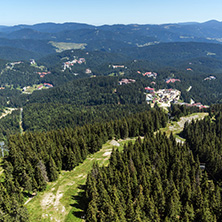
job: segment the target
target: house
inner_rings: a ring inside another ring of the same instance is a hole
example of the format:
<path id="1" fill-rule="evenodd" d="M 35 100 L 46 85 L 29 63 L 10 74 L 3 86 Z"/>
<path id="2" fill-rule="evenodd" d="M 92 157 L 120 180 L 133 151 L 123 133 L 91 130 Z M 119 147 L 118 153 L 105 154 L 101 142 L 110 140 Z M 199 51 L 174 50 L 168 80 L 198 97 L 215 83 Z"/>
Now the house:
<path id="1" fill-rule="evenodd" d="M 171 82 L 174 83 L 177 81 L 180 82 L 180 79 L 169 78 L 164 81 L 167 83 L 167 84 Z"/>
<path id="2" fill-rule="evenodd" d="M 32 65 L 36 64 L 35 60 L 34 59 L 30 59 L 30 64 Z"/>
<path id="3" fill-rule="evenodd" d="M 146 94 L 147 93 L 154 93 L 155 92 L 154 88 L 149 87 L 145 87 Z"/>
<path id="4" fill-rule="evenodd" d="M 187 71 L 194 71 L 190 68 L 187 68 Z"/>
<path id="5" fill-rule="evenodd" d="M 156 78 L 157 77 L 157 73 L 153 72 L 146 72 L 142 75 L 145 76 L 146 76 L 150 78 L 151 77 Z"/>
<path id="6" fill-rule="evenodd" d="M 119 81 L 119 85 L 122 85 L 131 83 L 135 83 L 137 81 L 133 79 L 121 79 L 123 80 Z"/>
<path id="7" fill-rule="evenodd" d="M 86 61 L 85 58 L 79 58 L 78 63 L 80 64 L 85 62 Z"/>
<path id="8" fill-rule="evenodd" d="M 93 72 L 89 69 L 86 69 L 85 72 L 87 74 L 91 74 Z"/>
<path id="9" fill-rule="evenodd" d="M 44 83 L 44 86 L 50 88 L 54 87 L 53 86 L 52 84 L 48 83 Z"/>
<path id="10" fill-rule="evenodd" d="M 214 76 L 208 76 L 210 77 L 206 77 L 204 80 L 204 81 L 209 80 L 215 80 L 217 78 Z"/>
<path id="11" fill-rule="evenodd" d="M 41 90 L 43 87 L 43 85 L 41 85 L 36 88 L 39 90 Z"/>

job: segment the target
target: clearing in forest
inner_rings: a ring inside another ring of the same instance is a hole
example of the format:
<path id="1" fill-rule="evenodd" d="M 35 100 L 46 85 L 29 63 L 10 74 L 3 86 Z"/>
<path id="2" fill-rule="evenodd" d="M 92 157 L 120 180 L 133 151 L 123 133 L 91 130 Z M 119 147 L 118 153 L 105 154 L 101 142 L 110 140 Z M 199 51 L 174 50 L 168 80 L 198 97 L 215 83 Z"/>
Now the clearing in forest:
<path id="1" fill-rule="evenodd" d="M 94 162 L 96 162 L 100 165 L 106 165 L 108 164 L 112 149 L 114 146 L 121 150 L 123 149 L 123 144 L 127 142 L 135 140 L 135 139 L 120 142 L 120 145 L 118 145 L 117 141 L 110 141 L 104 144 L 101 150 L 94 154 L 89 155 L 85 161 L 81 164 L 71 171 L 62 171 L 57 181 L 49 183 L 47 187 L 46 191 L 37 193 L 39 194 L 28 201 L 26 206 L 28 209 L 30 217 L 30 221 L 33 222 L 42 221 L 40 222 L 55 221 L 59 222 L 68 221 L 82 221 L 81 217 L 83 216 L 83 210 L 80 202 L 79 202 L 83 192 L 82 186 L 85 184 L 87 178 L 87 174 L 92 168 Z"/>
<path id="2" fill-rule="evenodd" d="M 178 135 L 183 129 L 185 122 L 191 122 L 193 120 L 198 120 L 203 119 L 206 115 L 207 117 L 208 113 L 193 113 L 193 114 L 186 116 L 180 118 L 179 121 L 170 121 L 165 128 L 161 128 L 160 131 L 160 132 L 164 132 L 168 135 L 166 136 L 170 136 L 171 132 L 175 136 L 177 141 L 179 142 L 183 142 L 185 140 L 182 138 L 178 136 L 180 135 Z"/>

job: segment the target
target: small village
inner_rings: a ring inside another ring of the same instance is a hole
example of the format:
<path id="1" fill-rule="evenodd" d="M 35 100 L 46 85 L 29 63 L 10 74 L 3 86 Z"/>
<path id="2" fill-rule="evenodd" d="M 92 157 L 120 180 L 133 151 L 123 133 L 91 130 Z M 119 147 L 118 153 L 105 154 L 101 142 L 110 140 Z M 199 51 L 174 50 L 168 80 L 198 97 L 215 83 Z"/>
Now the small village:
<path id="1" fill-rule="evenodd" d="M 142 74 L 143 76 L 147 76 L 149 78 L 154 77 L 152 78 L 156 79 L 158 74 L 156 72 L 152 72 L 148 71 L 150 72 L 145 72 L 137 71 L 138 74 Z"/>
<path id="2" fill-rule="evenodd" d="M 179 101 L 181 93 L 179 90 L 173 89 L 160 89 L 157 91 L 154 90 L 154 88 L 148 87 L 145 88 L 146 94 L 146 101 L 152 105 L 153 105 L 156 103 L 161 107 L 170 107 L 171 103 L 176 103 Z"/>
<path id="3" fill-rule="evenodd" d="M 86 63 L 86 62 L 85 58 L 76 58 L 74 55 L 74 60 L 65 62 L 63 64 L 63 70 L 61 71 L 65 71 L 66 69 L 70 69 L 71 71 L 71 67 L 75 65 L 73 64 L 81 64 Z"/>
<path id="4" fill-rule="evenodd" d="M 23 87 L 22 89 L 22 93 L 26 94 L 30 94 L 34 91 L 36 90 L 40 90 L 44 89 L 53 88 L 54 86 L 52 84 L 48 83 L 44 83 L 42 84 L 36 85 Z"/>
<path id="5" fill-rule="evenodd" d="M 121 79 L 123 80 L 119 81 L 119 85 L 123 85 L 127 84 L 134 83 L 137 81 L 133 79 Z"/>
<path id="6" fill-rule="evenodd" d="M 208 108 L 209 108 L 209 106 L 203 105 L 200 103 L 195 103 L 192 99 L 190 103 L 181 102 L 180 99 L 181 92 L 179 90 L 175 89 L 160 89 L 157 91 L 154 90 L 156 89 L 149 87 L 145 87 L 146 95 L 146 101 L 152 106 L 154 106 L 156 102 L 159 106 L 160 107 L 170 107 L 172 103 L 181 105 L 185 105 L 189 107 L 198 107 L 199 109 Z"/>

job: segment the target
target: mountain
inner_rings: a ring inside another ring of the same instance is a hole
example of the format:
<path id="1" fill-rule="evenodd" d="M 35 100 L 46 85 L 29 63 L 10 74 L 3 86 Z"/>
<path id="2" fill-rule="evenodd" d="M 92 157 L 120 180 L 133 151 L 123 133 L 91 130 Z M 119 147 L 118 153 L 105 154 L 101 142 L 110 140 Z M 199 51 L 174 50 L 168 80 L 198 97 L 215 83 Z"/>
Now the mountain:
<path id="1" fill-rule="evenodd" d="M 95 50 L 111 52 L 119 50 L 120 51 L 125 48 L 130 48 L 135 47 L 140 48 L 161 43 L 176 42 L 192 42 L 215 43 L 222 43 L 222 22 L 212 20 L 204 23 L 177 23 L 173 24 L 151 25 L 148 24 L 144 25 L 133 24 L 125 25 L 121 24 L 115 25 L 108 25 L 96 26 L 79 23 L 66 23 L 62 24 L 50 23 L 43 23 L 32 25 L 0 26 L 0 35 L 1 41 L 0 45 L 10 47 L 28 50 L 35 53 L 39 53 L 42 57 L 48 54 L 56 52 L 56 48 L 52 46 L 53 43 L 68 44 L 72 43 L 74 48 L 77 46 L 74 44 L 84 44 L 86 49 L 91 50 Z M 14 41 L 5 41 L 8 40 L 16 40 L 16 45 Z M 1 54 L 2 58 L 8 58 Z M 42 41 L 41 44 L 35 41 Z M 21 42 L 17 41 L 19 40 L 24 40 Z M 65 50 L 65 46 L 62 50 Z"/>
<path id="2" fill-rule="evenodd" d="M 0 58 L 2 58 L 6 60 L 14 61 L 19 60 L 28 60 L 32 58 L 36 59 L 41 57 L 41 54 L 40 54 L 36 52 L 26 50 L 22 49 L 15 48 L 11 47 L 0 47 Z"/>

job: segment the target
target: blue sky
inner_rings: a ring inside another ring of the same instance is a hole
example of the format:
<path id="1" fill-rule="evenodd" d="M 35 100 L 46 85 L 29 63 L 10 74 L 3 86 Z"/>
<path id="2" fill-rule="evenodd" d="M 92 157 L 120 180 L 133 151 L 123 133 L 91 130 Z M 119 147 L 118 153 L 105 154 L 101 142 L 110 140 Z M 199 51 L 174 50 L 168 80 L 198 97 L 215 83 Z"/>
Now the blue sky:
<path id="1" fill-rule="evenodd" d="M 0 11 L 0 25 L 32 24 L 44 22 L 54 22 L 58 23 L 71 22 L 79 22 L 97 25 L 110 24 L 130 24 L 134 23 L 141 24 L 157 24 L 183 22 L 189 22 L 193 21 L 202 22 L 214 19 L 222 21 L 222 0 L 188 0 L 184 1 L 176 0 L 116 0 L 109 1 L 105 0 L 41 0 L 36 1 L 20 0 L 8 0 L 1 2 Z"/>

